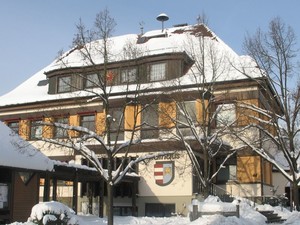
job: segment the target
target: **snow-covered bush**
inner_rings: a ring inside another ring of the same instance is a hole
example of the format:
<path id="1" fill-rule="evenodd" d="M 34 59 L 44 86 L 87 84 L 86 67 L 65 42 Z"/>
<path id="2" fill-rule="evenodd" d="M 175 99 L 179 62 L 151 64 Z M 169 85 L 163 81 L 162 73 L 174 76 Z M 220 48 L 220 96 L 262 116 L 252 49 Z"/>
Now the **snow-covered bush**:
<path id="1" fill-rule="evenodd" d="M 77 219 L 76 218 L 75 213 L 73 210 L 61 203 L 53 201 L 49 202 L 43 202 L 35 205 L 32 209 L 30 217 L 27 221 L 40 225 L 77 225 L 78 223 Z"/>

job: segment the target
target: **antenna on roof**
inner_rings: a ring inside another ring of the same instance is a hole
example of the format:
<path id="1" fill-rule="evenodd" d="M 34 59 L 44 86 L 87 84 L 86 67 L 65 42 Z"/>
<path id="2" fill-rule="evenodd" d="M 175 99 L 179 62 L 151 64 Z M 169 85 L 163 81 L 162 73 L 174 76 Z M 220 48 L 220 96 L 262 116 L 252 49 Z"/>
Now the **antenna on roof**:
<path id="1" fill-rule="evenodd" d="M 138 24 L 140 25 L 141 35 L 143 35 L 144 26 L 144 22 L 142 21 Z"/>
<path id="2" fill-rule="evenodd" d="M 164 21 L 170 20 L 169 19 L 169 17 L 164 13 L 160 13 L 162 14 L 158 15 L 156 19 L 161 22 L 162 22 L 162 33 L 164 29 Z"/>

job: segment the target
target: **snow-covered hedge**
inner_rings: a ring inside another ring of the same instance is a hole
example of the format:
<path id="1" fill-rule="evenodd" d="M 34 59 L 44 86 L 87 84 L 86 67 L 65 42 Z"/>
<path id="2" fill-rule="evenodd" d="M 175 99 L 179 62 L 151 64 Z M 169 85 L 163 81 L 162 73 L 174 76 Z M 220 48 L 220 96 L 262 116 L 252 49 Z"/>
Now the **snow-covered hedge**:
<path id="1" fill-rule="evenodd" d="M 28 222 L 32 222 L 39 225 L 77 225 L 78 221 L 74 211 L 65 205 L 61 203 L 53 201 L 49 202 L 43 202 L 35 205 L 32 209 L 31 214 L 28 220 Z"/>

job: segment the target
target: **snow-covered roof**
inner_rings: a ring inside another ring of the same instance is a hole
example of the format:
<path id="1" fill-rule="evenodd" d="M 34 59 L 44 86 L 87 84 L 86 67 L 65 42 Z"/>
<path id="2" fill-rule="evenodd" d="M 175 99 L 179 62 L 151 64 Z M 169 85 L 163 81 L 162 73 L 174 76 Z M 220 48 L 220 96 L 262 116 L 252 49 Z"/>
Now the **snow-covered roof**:
<path id="1" fill-rule="evenodd" d="M 31 144 L 24 140 L 18 135 L 3 123 L 0 121 L 0 166 L 27 169 L 31 170 L 48 171 L 52 171 L 54 166 L 53 161 L 46 156 L 31 145 Z"/>
<path id="2" fill-rule="evenodd" d="M 208 50 L 212 45 L 216 57 L 215 61 L 221 62 L 222 66 L 217 66 L 221 74 L 214 79 L 216 81 L 224 81 L 242 79 L 247 77 L 240 72 L 235 68 L 246 69 L 248 74 L 252 76 L 258 76 L 259 72 L 250 58 L 246 56 L 239 56 L 210 30 L 206 26 L 202 25 L 200 30 L 198 25 L 192 26 L 188 26 L 168 28 L 163 31 L 161 30 L 150 31 L 140 36 L 136 34 L 131 34 L 113 37 L 109 41 L 110 50 L 109 61 L 116 62 L 124 59 L 124 47 L 134 43 L 138 51 L 142 53 L 142 57 L 158 55 L 166 53 L 179 53 L 186 52 L 190 57 L 192 53 L 189 50 L 191 43 L 197 41 L 200 33 L 204 35 L 206 46 Z M 22 104 L 69 98 L 81 96 L 90 94 L 84 91 L 79 91 L 71 93 L 55 94 L 48 94 L 48 85 L 45 73 L 68 67 L 80 67 L 89 66 L 90 62 L 83 58 L 82 54 L 78 48 L 74 48 L 65 53 L 60 60 L 57 59 L 10 92 L 0 97 L 0 107 L 5 106 Z M 195 80 L 194 74 L 197 74 L 196 62 L 183 77 L 180 78 L 180 85 L 200 83 Z M 211 74 L 216 70 L 212 66 L 211 57 L 205 57 L 206 62 L 205 69 L 206 74 Z M 150 84 L 146 84 L 141 88 L 156 88 L 165 85 L 169 86 L 171 84 L 167 82 L 158 82 Z M 92 54 L 93 61 L 98 64 L 102 64 L 104 60 L 102 56 L 97 52 L 99 54 Z M 95 50 L 101 43 L 101 39 L 90 43 L 88 48 Z M 119 86 L 112 89 L 113 92 L 123 92 L 122 88 Z M 201 51 L 193 51 L 198 55 Z M 138 39 L 143 41 L 138 42 Z"/>

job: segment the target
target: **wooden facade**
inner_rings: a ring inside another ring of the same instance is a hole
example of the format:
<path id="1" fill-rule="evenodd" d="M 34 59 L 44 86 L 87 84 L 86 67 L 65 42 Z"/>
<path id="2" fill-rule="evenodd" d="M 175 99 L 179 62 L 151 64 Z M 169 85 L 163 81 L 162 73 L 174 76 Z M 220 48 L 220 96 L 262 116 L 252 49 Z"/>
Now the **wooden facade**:
<path id="1" fill-rule="evenodd" d="M 0 223 L 9 223 L 15 221 L 26 222 L 31 212 L 32 207 L 39 202 L 39 174 L 40 172 L 21 169 L 10 168 L 6 167 L 0 167 L 0 184 L 7 186 L 2 186 L 2 188 L 7 187 L 8 189 L 8 196 L 3 196 L 9 201 L 0 207 Z M 30 174 L 27 181 L 24 177 L 24 173 Z"/>

